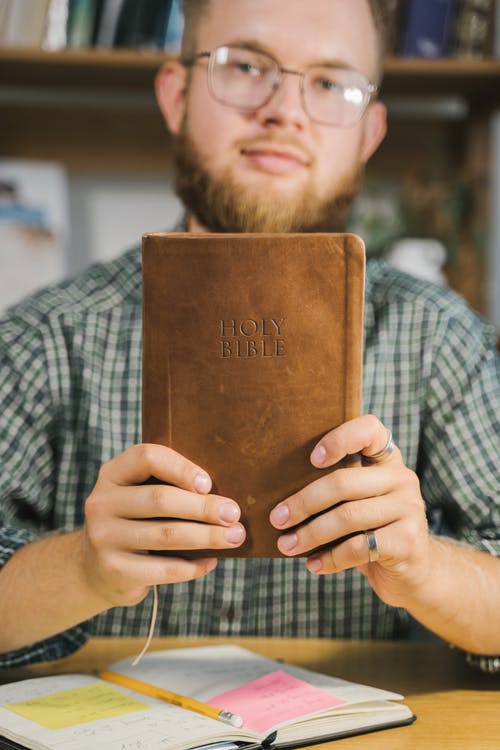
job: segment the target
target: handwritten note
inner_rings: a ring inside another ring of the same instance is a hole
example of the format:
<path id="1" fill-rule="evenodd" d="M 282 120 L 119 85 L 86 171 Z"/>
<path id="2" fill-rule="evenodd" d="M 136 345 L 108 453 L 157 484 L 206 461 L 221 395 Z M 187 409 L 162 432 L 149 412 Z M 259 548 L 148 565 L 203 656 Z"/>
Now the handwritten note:
<path id="1" fill-rule="evenodd" d="M 151 708 L 150 706 L 132 698 L 100 681 L 82 687 L 58 692 L 52 694 L 13 704 L 4 704 L 5 708 L 20 715 L 49 729 L 61 729 L 101 719 L 105 719 Z"/>
<path id="2" fill-rule="evenodd" d="M 220 694 L 207 701 L 212 705 L 222 709 L 228 710 L 241 716 L 246 727 L 262 733 L 281 723 L 309 714 L 344 704 L 346 701 L 308 683 L 292 676 L 281 670 L 277 670 L 235 689 Z"/>

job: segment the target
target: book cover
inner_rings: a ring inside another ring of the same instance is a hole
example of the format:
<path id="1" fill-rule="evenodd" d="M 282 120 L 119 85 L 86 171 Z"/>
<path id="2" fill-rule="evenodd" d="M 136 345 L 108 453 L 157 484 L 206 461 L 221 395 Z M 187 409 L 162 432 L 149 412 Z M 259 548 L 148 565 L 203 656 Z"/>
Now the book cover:
<path id="1" fill-rule="evenodd" d="M 323 471 L 311 466 L 309 455 L 317 440 L 336 426 L 360 414 L 364 283 L 364 245 L 356 235 L 314 234 L 182 234 L 152 233 L 143 236 L 143 441 L 168 445 L 207 470 L 213 480 L 213 491 L 239 502 L 248 537 L 240 549 L 209 551 L 220 556 L 280 557 L 276 544 L 279 532 L 271 526 L 268 516 L 273 506 L 320 476 Z M 206 553 L 185 551 L 186 556 Z"/>
<path id="2" fill-rule="evenodd" d="M 400 53 L 405 56 L 433 58 L 444 56 L 448 53 L 456 14 L 457 0 L 407 0 L 405 12 L 405 19 L 403 23 Z"/>
<path id="3" fill-rule="evenodd" d="M 32 750 L 85 750 L 89 748 L 159 750 L 186 750 L 220 741 L 224 749 L 289 748 L 411 723 L 415 718 L 407 705 L 398 702 L 404 697 L 394 692 L 352 682 L 273 660 L 234 645 L 221 645 L 167 650 L 146 655 L 138 666 L 132 668 L 130 659 L 117 662 L 101 673 L 101 680 L 89 675 L 75 674 L 36 678 L 0 686 L 0 736 L 0 747 L 12 747 L 9 741 Z M 242 726 L 238 728 L 187 707 L 192 699 L 207 706 L 239 713 Z M 131 687 L 134 680 L 141 681 L 143 690 L 138 691 Z M 164 700 L 153 697 L 156 688 L 165 694 Z"/>

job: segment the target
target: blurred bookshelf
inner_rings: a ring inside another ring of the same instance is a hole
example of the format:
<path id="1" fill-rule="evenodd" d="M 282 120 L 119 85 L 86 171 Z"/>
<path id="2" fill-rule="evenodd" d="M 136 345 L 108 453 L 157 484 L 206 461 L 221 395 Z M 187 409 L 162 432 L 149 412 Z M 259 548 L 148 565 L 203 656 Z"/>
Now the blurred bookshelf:
<path id="1" fill-rule="evenodd" d="M 175 40 L 168 49 L 139 41 L 136 46 L 98 46 L 95 27 L 92 44 L 68 46 L 67 39 L 51 50 L 33 46 L 2 46 L 0 37 L 0 140 L 2 157 L 59 161 L 69 170 L 168 176 L 171 166 L 172 144 L 154 98 L 154 75 L 165 60 L 176 56 Z M 449 186 L 467 197 L 455 217 L 457 226 L 445 270 L 448 282 L 480 312 L 489 314 L 491 293 L 487 287 L 491 276 L 492 204 L 500 205 L 500 196 L 491 193 L 499 184 L 498 165 L 492 170 L 494 144 L 491 124 L 500 107 L 500 59 L 492 54 L 496 44 L 490 37 L 487 53 L 467 56 L 446 55 L 438 57 L 411 57 L 394 54 L 387 57 L 380 98 L 387 103 L 390 117 L 387 138 L 368 166 L 366 179 L 410 186 L 411 191 L 422 193 L 422 185 L 434 185 L 427 198 L 439 195 L 439 186 Z M 425 215 L 421 224 L 432 233 L 440 220 L 426 221 Z M 489 13 L 498 13 L 497 6 L 490 2 Z M 63 5 L 65 0 L 42 0 L 49 3 Z M 500 238 L 496 237 L 497 264 Z"/>
<path id="2" fill-rule="evenodd" d="M 38 49 L 0 48 L 0 133 L 3 155 L 62 160 L 69 168 L 141 169 L 160 173 L 169 167 L 168 138 L 154 98 L 154 79 L 156 72 L 168 56 L 164 52 L 117 49 L 66 50 L 51 52 Z M 463 60 L 443 59 L 436 60 L 399 58 L 394 56 L 387 59 L 381 99 L 430 97 L 439 99 L 457 97 L 465 101 L 468 117 L 486 116 L 500 106 L 500 59 Z"/>
<path id="3" fill-rule="evenodd" d="M 55 91 L 68 86 L 80 90 L 103 90 L 135 92 L 150 92 L 154 76 L 158 68 L 170 55 L 160 51 L 146 51 L 138 49 L 68 49 L 52 52 L 36 48 L 0 47 L 0 83 L 1 87 L 42 86 Z M 497 107 L 500 102 L 500 58 L 407 58 L 393 55 L 386 58 L 382 95 L 462 95 L 474 102 L 492 108 Z"/>

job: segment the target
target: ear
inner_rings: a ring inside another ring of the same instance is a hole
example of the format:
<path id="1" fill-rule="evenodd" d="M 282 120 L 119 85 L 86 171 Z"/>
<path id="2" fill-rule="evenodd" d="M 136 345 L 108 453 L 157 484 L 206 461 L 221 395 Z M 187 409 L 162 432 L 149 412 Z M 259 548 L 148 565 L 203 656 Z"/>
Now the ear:
<path id="1" fill-rule="evenodd" d="M 168 127 L 171 132 L 175 135 L 179 132 L 183 119 L 185 109 L 186 91 L 186 68 L 176 61 L 167 61 L 158 71 L 155 78 L 155 90 L 157 102 Z"/>
<path id="2" fill-rule="evenodd" d="M 366 112 L 362 145 L 361 152 L 362 163 L 366 163 L 377 149 L 386 135 L 387 129 L 387 111 L 385 105 L 377 101 L 370 104 Z"/>

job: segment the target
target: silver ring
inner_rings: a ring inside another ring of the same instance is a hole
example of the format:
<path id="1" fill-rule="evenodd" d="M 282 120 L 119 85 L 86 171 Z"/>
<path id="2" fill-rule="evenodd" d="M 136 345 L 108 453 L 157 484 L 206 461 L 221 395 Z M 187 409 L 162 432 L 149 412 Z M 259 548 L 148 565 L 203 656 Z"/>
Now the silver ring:
<path id="1" fill-rule="evenodd" d="M 378 562 L 380 556 L 379 551 L 376 535 L 374 531 L 365 531 L 364 533 L 367 541 L 368 549 L 369 563 Z"/>
<path id="2" fill-rule="evenodd" d="M 371 455 L 362 455 L 363 462 L 366 464 L 375 464 L 383 462 L 387 457 L 391 455 L 394 450 L 394 443 L 392 433 L 388 428 L 387 433 L 388 437 L 387 442 L 384 448 L 380 451 L 375 454 Z"/>

